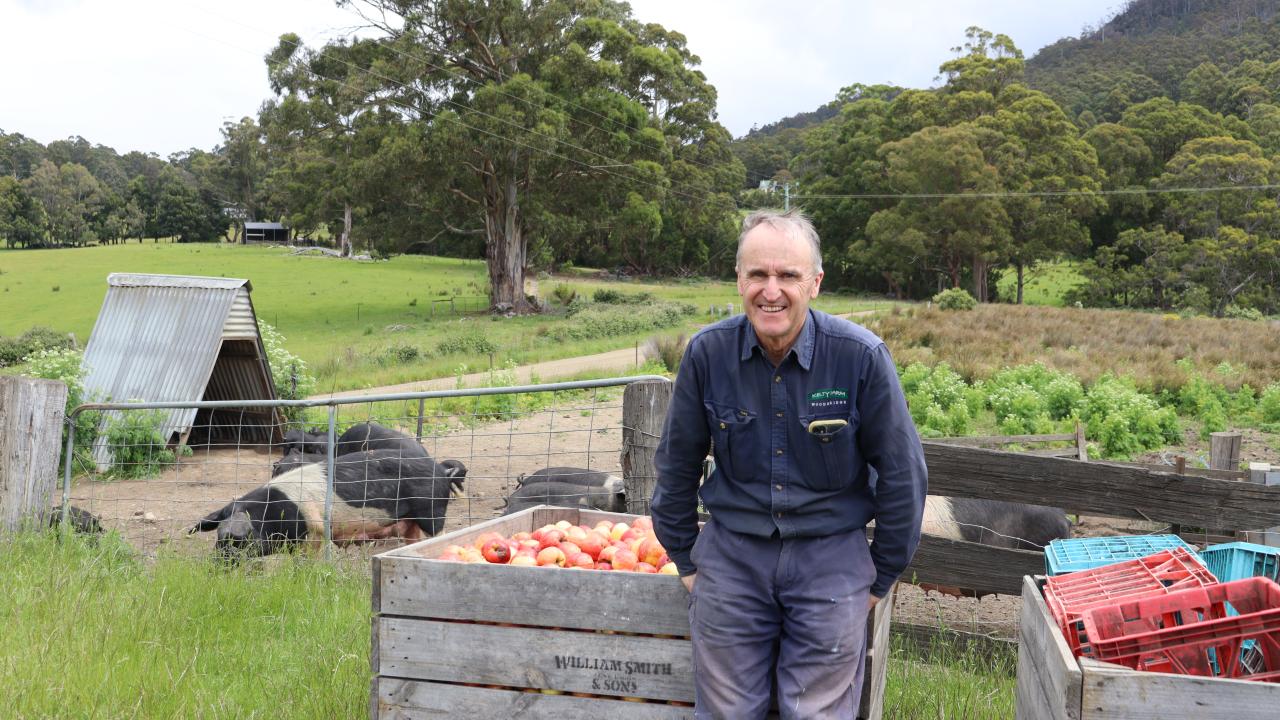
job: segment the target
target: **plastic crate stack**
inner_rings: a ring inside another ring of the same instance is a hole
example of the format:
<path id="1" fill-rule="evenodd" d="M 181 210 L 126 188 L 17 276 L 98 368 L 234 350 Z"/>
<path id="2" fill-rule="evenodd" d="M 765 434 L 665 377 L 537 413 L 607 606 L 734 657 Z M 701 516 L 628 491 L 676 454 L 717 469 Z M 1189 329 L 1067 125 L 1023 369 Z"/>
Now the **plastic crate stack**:
<path id="1" fill-rule="evenodd" d="M 1280 683 L 1280 567 L 1280 549 L 1240 542 L 1212 547 L 1200 554 L 1175 535 L 1056 540 L 1046 550 L 1045 602 L 1073 653 L 1141 670 Z"/>

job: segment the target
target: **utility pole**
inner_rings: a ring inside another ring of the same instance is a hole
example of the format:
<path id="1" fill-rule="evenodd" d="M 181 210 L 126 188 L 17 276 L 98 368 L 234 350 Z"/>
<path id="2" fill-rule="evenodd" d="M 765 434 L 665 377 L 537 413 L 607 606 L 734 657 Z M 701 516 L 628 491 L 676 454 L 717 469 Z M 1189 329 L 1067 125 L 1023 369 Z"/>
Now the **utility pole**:
<path id="1" fill-rule="evenodd" d="M 789 182 L 784 185 L 784 211 L 789 211 L 790 207 L 790 184 Z"/>

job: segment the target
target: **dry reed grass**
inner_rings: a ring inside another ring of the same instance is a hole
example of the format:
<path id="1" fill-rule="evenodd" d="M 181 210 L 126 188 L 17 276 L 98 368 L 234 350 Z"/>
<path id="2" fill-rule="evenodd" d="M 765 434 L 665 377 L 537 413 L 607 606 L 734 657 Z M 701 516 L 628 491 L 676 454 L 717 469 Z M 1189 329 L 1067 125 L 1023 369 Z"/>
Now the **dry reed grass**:
<path id="1" fill-rule="evenodd" d="M 969 382 L 985 379 L 1003 367 L 1039 362 L 1058 370 L 1069 372 L 1088 385 L 1105 373 L 1132 376 L 1140 389 L 1155 393 L 1178 390 L 1186 381 L 1188 373 L 1174 363 L 1181 358 L 1189 358 L 1197 371 L 1233 390 L 1246 383 L 1258 390 L 1280 380 L 1280 323 L 1206 318 L 1180 318 L 1176 316 L 1111 310 L 984 304 L 974 310 L 961 312 L 919 307 L 897 310 L 869 319 L 866 325 L 884 339 L 899 364 L 947 362 Z M 1222 362 L 1229 362 L 1234 371 L 1226 376 L 1214 371 Z"/>

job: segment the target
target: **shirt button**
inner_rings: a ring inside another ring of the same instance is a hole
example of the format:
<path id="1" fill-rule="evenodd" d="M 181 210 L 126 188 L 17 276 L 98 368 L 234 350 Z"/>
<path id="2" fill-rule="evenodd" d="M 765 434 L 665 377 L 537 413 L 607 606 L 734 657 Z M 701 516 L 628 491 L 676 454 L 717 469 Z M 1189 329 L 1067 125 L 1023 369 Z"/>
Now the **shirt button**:
<path id="1" fill-rule="evenodd" d="M 777 518 L 781 518 L 783 517 L 783 513 L 781 512 L 779 512 L 776 514 Z"/>
<path id="2" fill-rule="evenodd" d="M 782 449 L 778 449 L 775 453 L 779 456 L 783 455 L 783 451 Z"/>
<path id="3" fill-rule="evenodd" d="M 783 488 L 781 484 L 776 484 L 775 487 L 776 490 L 781 491 Z"/>
<path id="4" fill-rule="evenodd" d="M 780 418 L 784 417 L 784 412 L 780 411 L 776 413 L 776 416 Z"/>
<path id="5" fill-rule="evenodd" d="M 830 438 L 826 437 L 823 437 L 821 442 L 828 443 L 830 442 Z"/>
<path id="6" fill-rule="evenodd" d="M 725 423 L 721 422 L 719 425 L 720 429 L 726 429 L 726 427 L 727 427 Z"/>
<path id="7" fill-rule="evenodd" d="M 775 383 L 780 383 L 781 381 L 781 377 L 776 375 L 774 379 Z"/>

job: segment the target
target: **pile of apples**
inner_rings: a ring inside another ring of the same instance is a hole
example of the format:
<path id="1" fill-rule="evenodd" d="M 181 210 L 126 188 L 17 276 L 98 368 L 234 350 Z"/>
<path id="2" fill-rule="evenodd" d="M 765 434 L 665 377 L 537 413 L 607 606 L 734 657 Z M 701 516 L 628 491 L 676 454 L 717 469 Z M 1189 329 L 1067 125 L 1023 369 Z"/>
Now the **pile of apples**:
<path id="1" fill-rule="evenodd" d="M 629 523 L 601 520 L 592 527 L 572 524 L 563 520 L 553 525 L 549 524 L 530 532 L 518 532 L 507 538 L 496 532 L 488 532 L 478 535 L 470 546 L 453 544 L 447 547 L 437 559 L 468 563 L 479 563 L 621 571 L 678 575 L 677 568 L 653 533 L 651 517 L 641 516 Z"/>

